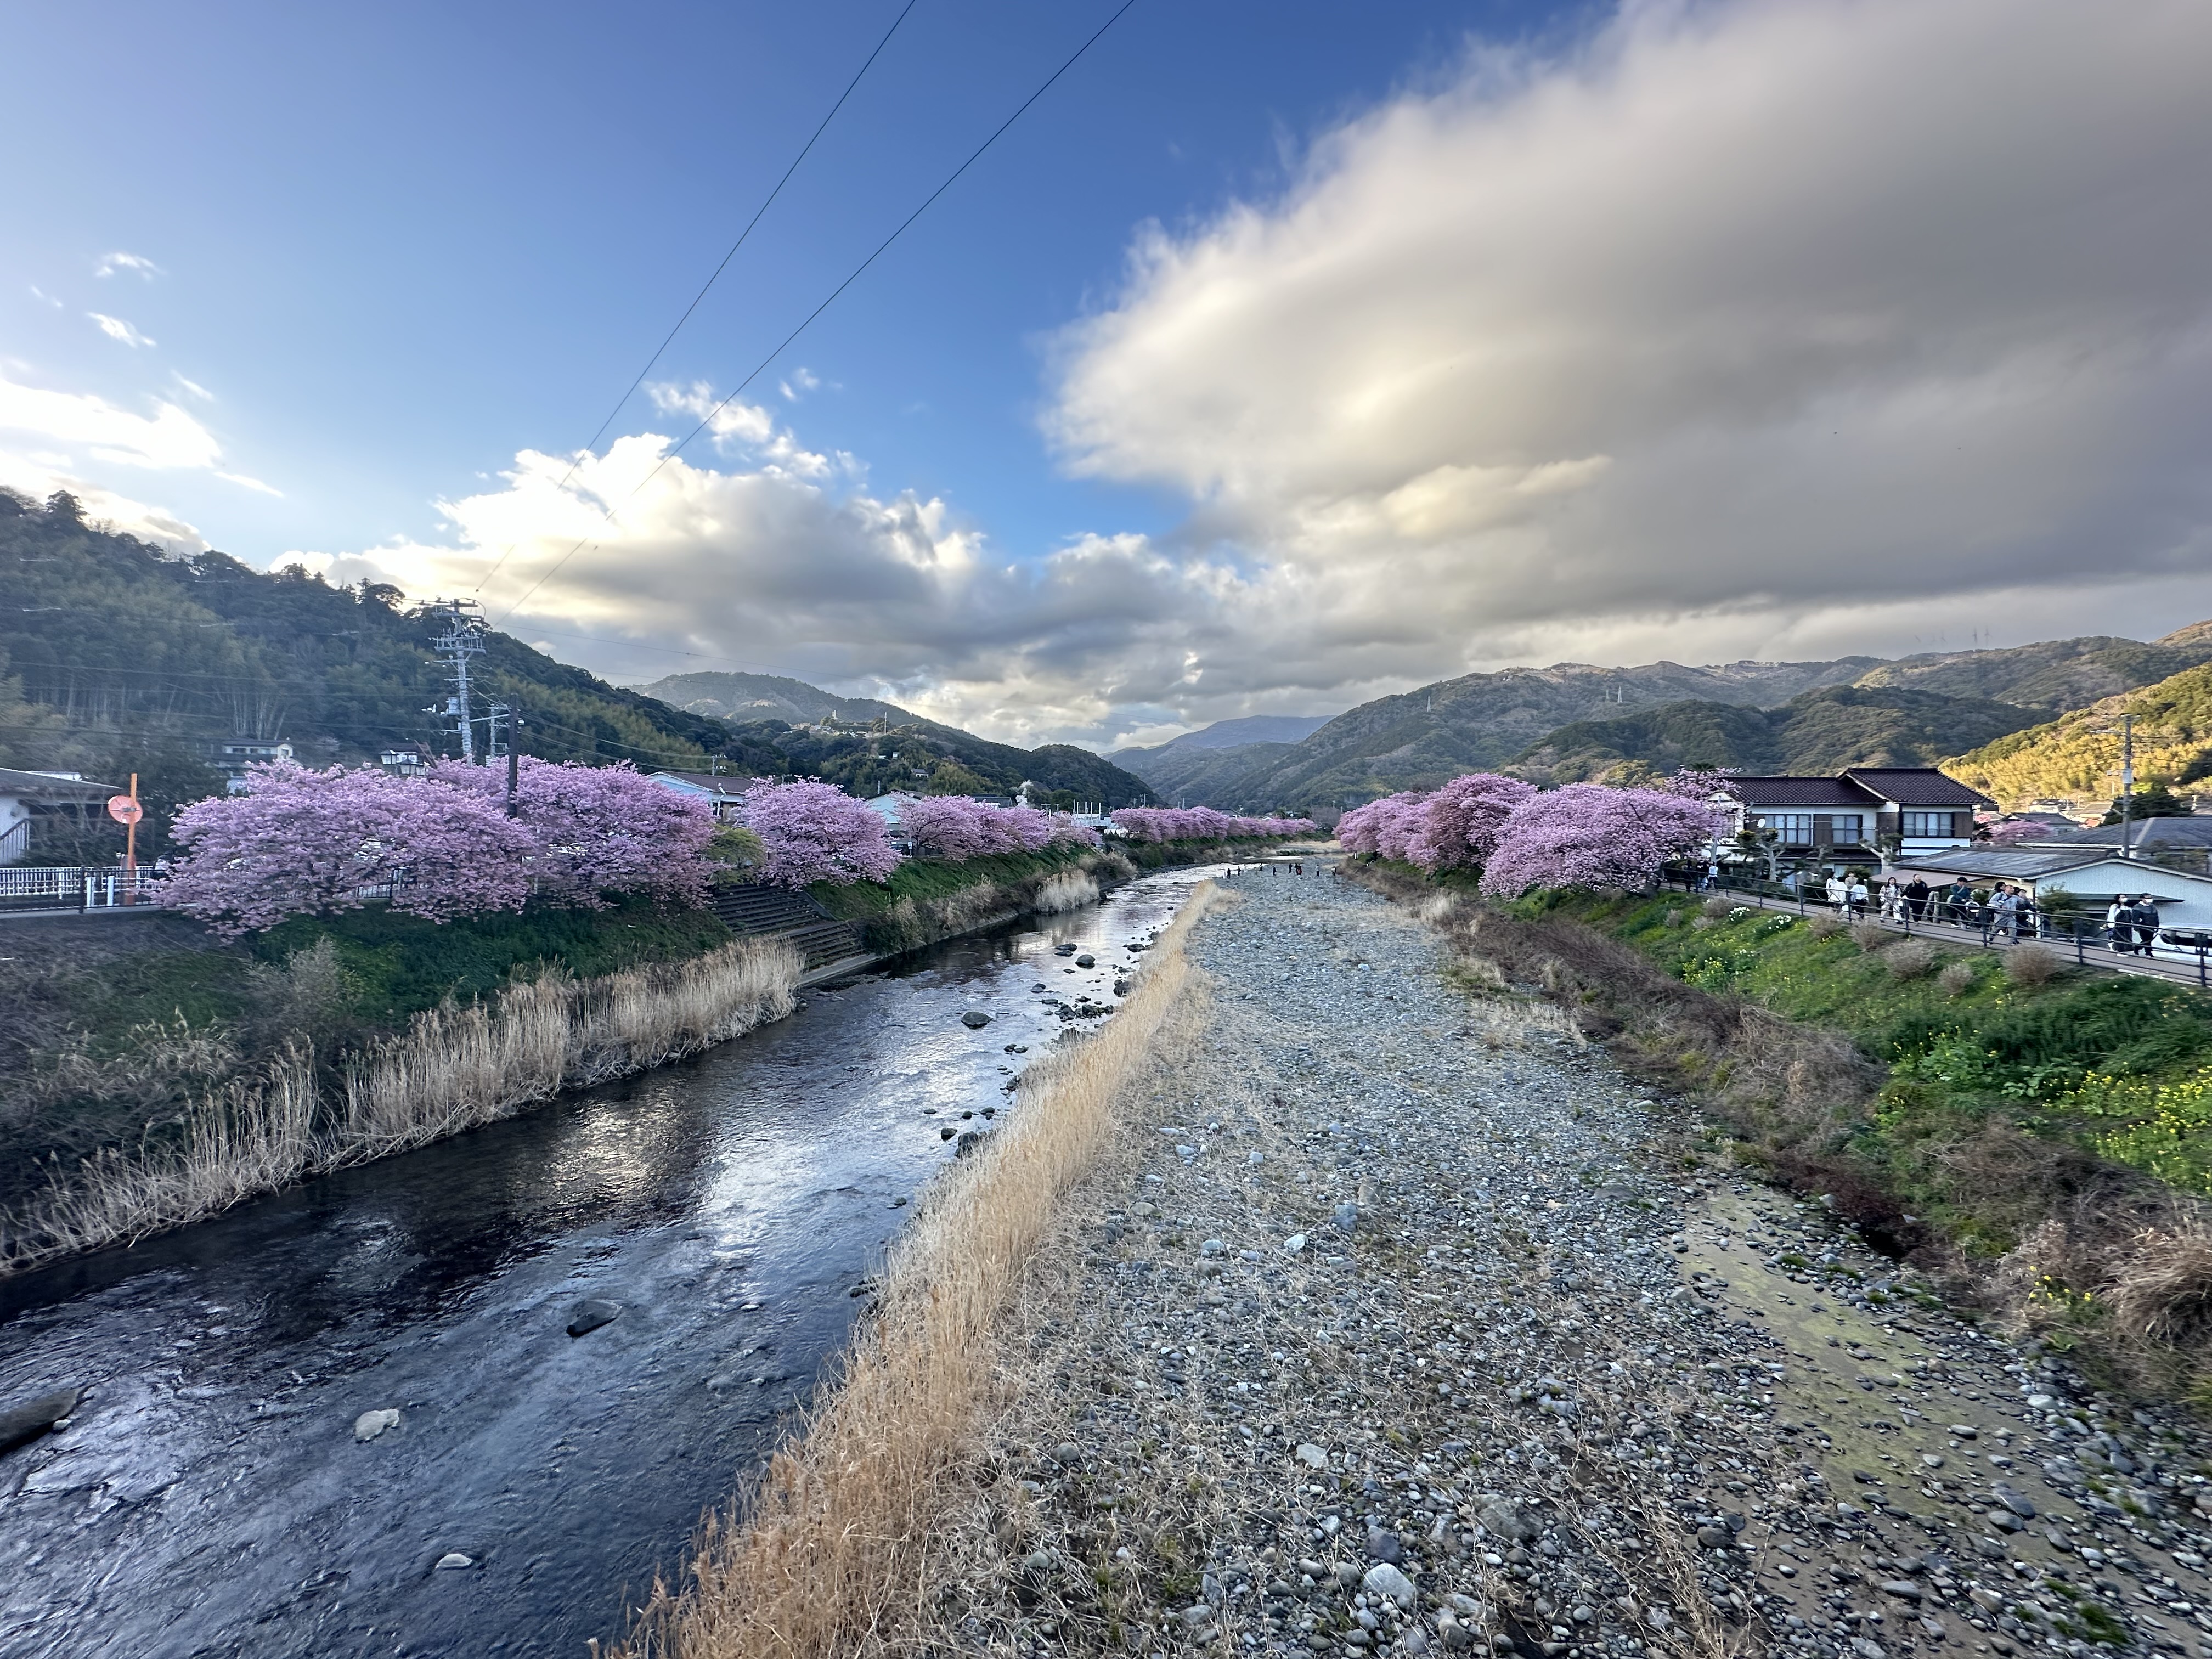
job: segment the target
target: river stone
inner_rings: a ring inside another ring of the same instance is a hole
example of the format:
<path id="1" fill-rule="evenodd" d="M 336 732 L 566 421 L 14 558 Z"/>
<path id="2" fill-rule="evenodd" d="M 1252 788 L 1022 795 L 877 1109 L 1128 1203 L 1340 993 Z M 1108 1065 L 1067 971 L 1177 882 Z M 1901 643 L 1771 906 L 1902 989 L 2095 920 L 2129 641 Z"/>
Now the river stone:
<path id="1" fill-rule="evenodd" d="M 580 1337 L 616 1321 L 623 1310 L 622 1304 L 605 1299 L 591 1299 L 579 1304 L 573 1309 L 570 1319 L 566 1327 L 567 1334 L 573 1338 Z"/>
<path id="2" fill-rule="evenodd" d="M 70 1414 L 82 1398 L 83 1390 L 68 1386 L 33 1398 L 0 1413 L 0 1454 L 4 1454 L 46 1433 Z"/>
<path id="3" fill-rule="evenodd" d="M 1410 1610 L 1416 1603 L 1417 1595 L 1414 1584 L 1397 1565 L 1384 1560 L 1369 1567 L 1361 1582 L 1369 1593 L 1387 1597 L 1402 1608 Z"/>
<path id="4" fill-rule="evenodd" d="M 1371 1560 L 1395 1565 L 1403 1560 L 1403 1547 L 1396 1535 L 1378 1527 L 1370 1526 L 1366 1538 L 1366 1551 Z"/>
<path id="5" fill-rule="evenodd" d="M 2032 1501 L 2008 1487 L 1999 1486 L 1993 1490 L 1995 1498 L 2014 1516 L 2023 1520 L 2034 1519 L 2038 1512 Z"/>
<path id="6" fill-rule="evenodd" d="M 1338 1230 L 1347 1234 L 1355 1231 L 1358 1220 L 1358 1206 L 1355 1201 L 1346 1200 L 1335 1205 L 1332 1217 L 1334 1224 Z"/>
<path id="7" fill-rule="evenodd" d="M 1095 965 L 1095 957 L 1091 954 L 1086 952 L 1075 957 L 1075 965 L 1079 968 L 1090 968 Z"/>
<path id="8" fill-rule="evenodd" d="M 956 1143 L 955 1152 L 956 1157 L 965 1157 L 982 1145 L 987 1138 L 987 1131 L 968 1130 L 960 1133 Z"/>
<path id="9" fill-rule="evenodd" d="M 1534 1536 L 1537 1530 L 1521 1514 L 1516 1506 L 1502 1498 L 1493 1498 L 1484 1504 L 1477 1515 L 1480 1523 L 1492 1534 L 1499 1538 L 1523 1542 Z"/>
<path id="10" fill-rule="evenodd" d="M 356 1417 L 353 1427 L 353 1432 L 357 1443 L 372 1441 L 388 1430 L 397 1426 L 401 1419 L 401 1412 L 397 1409 L 388 1408 L 367 1411 Z"/>
<path id="11" fill-rule="evenodd" d="M 1328 1454 L 1322 1447 L 1312 1443 L 1303 1443 L 1296 1448 L 1296 1457 L 1302 1462 L 1316 1469 L 1326 1469 L 1328 1463 Z"/>
<path id="12" fill-rule="evenodd" d="M 980 1011 L 969 1011 L 961 1014 L 961 1023 L 970 1030 L 981 1030 L 991 1023 L 992 1016 Z"/>
<path id="13" fill-rule="evenodd" d="M 434 1571 L 455 1571 L 465 1570 L 473 1567 L 475 1564 L 471 1556 L 457 1552 L 451 1552 L 441 1556 L 435 1564 Z"/>

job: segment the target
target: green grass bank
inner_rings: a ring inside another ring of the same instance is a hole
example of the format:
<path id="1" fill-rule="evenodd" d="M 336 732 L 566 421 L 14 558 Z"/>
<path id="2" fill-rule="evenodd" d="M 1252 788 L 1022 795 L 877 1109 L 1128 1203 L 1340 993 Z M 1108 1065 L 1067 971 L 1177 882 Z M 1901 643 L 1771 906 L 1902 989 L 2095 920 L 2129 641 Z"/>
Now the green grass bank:
<path id="1" fill-rule="evenodd" d="M 1633 1071 L 1698 1099 L 1735 1139 L 1734 1154 L 1798 1192 L 1821 1195 L 1883 1249 L 1949 1273 L 1959 1292 L 2103 1362 L 2114 1376 L 2160 1392 L 2205 1389 L 2212 1354 L 2212 1000 L 2185 986 L 2073 968 L 2051 952 L 1998 955 L 1690 896 L 1555 892 L 1498 905 L 1431 881 L 1411 866 L 1352 861 L 1345 873 L 1418 906 L 1452 941 L 1455 975 L 1474 996 L 1537 999 L 1564 1006 Z"/>

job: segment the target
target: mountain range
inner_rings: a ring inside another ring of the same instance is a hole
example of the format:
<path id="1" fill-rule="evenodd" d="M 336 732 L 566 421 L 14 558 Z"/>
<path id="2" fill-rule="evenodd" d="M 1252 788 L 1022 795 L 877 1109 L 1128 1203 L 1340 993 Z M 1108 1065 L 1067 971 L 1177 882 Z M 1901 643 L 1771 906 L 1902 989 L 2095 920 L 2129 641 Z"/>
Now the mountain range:
<path id="1" fill-rule="evenodd" d="M 1694 762 L 1749 771 L 1830 772 L 1849 764 L 1927 765 L 2023 734 L 2059 714 L 2155 684 L 2212 660 L 2212 623 L 2198 623 L 2148 644 L 2112 636 L 2089 636 L 1996 649 L 1790 663 L 1743 662 L 1696 667 L 1666 661 L 1620 669 L 1572 663 L 1462 676 L 1361 704 L 1292 741 L 1203 742 L 1207 732 L 1113 757 L 1165 796 L 1227 808 L 1327 811 L 1399 789 L 1431 787 L 1469 769 L 1498 769 L 1545 783 L 1638 777 Z"/>

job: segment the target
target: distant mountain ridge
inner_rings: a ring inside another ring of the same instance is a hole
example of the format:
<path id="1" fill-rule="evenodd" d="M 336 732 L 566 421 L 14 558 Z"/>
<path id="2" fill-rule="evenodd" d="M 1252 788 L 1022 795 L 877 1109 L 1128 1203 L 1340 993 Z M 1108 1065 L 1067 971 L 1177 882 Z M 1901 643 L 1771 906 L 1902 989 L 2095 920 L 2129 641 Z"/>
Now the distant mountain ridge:
<path id="1" fill-rule="evenodd" d="M 903 789 L 964 793 L 1011 793 L 1028 781 L 1084 802 L 1114 807 L 1144 803 L 1154 793 L 1147 782 L 1089 750 L 1053 744 L 1029 751 L 928 720 L 878 699 L 842 697 L 795 678 L 745 672 L 702 672 L 673 674 L 629 690 L 671 706 L 688 717 L 716 721 L 731 734 L 730 756 L 763 773 L 797 773 L 822 778 L 864 797 Z M 799 731 L 826 720 L 862 725 L 881 721 L 886 733 Z"/>
<path id="2" fill-rule="evenodd" d="M 1573 662 L 1458 677 L 1350 708 L 1292 744 L 1257 744 L 1139 763 L 1136 770 L 1194 802 L 1244 811 L 1273 807 L 1327 811 L 1400 789 L 1432 787 L 1465 771 L 1515 767 L 1553 781 L 1633 762 L 1662 769 L 1669 757 L 1753 756 L 1797 770 L 1824 772 L 1886 755 L 1900 764 L 1991 743 L 2056 712 L 2142 688 L 2212 659 L 2212 623 L 2198 623 L 2149 643 L 2097 635 L 2005 648 L 1923 654 L 1893 661 L 1865 655 L 1801 663 L 1740 662 L 1696 667 L 1668 661 L 1613 669 Z M 1785 720 L 1747 718 L 1832 689 L 1903 695 L 1809 702 Z"/>
<path id="3" fill-rule="evenodd" d="M 1328 722 L 1331 716 L 1259 715 L 1218 721 L 1160 744 L 1111 751 L 1106 758 L 1152 784 L 1164 799 L 1172 800 L 1188 793 L 1191 788 L 1218 789 L 1221 781 L 1255 763 L 1262 750 L 1270 752 L 1288 748 Z"/>
<path id="4" fill-rule="evenodd" d="M 633 684 L 626 688 L 685 712 L 735 723 L 771 718 L 802 724 L 829 719 L 862 722 L 884 718 L 896 724 L 912 723 L 921 717 L 878 699 L 842 697 L 792 678 L 746 672 L 699 672 L 672 674 L 650 683 Z"/>

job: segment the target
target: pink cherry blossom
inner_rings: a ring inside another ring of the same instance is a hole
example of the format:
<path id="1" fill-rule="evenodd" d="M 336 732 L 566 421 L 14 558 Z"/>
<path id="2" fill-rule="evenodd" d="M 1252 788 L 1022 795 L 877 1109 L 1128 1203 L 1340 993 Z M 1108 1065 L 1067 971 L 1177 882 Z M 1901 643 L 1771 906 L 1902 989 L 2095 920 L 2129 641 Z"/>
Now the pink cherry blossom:
<path id="1" fill-rule="evenodd" d="M 1577 784 L 1538 794 L 1514 811 L 1483 872 L 1482 890 L 1496 896 L 1515 896 L 1534 888 L 1589 888 L 1634 891 L 1648 888 L 1667 861 L 1695 852 L 1721 830 L 1726 815 L 1671 791 Z"/>
<path id="2" fill-rule="evenodd" d="M 830 784 L 811 780 L 782 784 L 762 780 L 745 792 L 738 816 L 761 838 L 768 852 L 760 878 L 768 884 L 799 889 L 821 880 L 840 884 L 887 879 L 901 861 L 890 842 L 885 820 L 866 805 Z"/>

